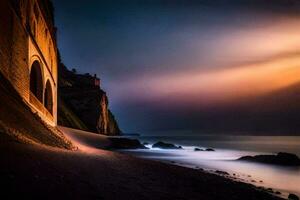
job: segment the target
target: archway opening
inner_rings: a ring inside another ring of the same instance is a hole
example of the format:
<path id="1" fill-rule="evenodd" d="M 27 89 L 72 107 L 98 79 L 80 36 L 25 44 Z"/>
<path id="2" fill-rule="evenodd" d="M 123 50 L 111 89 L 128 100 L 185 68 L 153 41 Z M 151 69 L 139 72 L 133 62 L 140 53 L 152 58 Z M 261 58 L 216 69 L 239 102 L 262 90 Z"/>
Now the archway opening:
<path id="1" fill-rule="evenodd" d="M 44 98 L 44 105 L 47 110 L 52 114 L 53 114 L 53 96 L 52 89 L 51 85 L 49 81 L 47 81 L 45 89 Z"/>
<path id="2" fill-rule="evenodd" d="M 43 81 L 41 67 L 39 62 L 38 61 L 34 61 L 34 63 L 32 65 L 30 73 L 30 90 L 33 95 L 41 102 L 43 102 Z"/>

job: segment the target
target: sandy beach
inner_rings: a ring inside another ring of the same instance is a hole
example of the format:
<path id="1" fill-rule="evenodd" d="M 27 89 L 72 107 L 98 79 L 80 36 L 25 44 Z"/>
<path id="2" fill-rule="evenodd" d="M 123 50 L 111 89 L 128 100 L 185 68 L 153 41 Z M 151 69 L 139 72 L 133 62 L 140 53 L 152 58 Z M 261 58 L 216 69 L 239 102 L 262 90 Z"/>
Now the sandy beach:
<path id="1" fill-rule="evenodd" d="M 1 180 L 2 196 L 7 195 L 11 198 L 19 196 L 38 199 L 138 199 L 205 199 L 242 199 L 246 200 L 255 199 L 280 199 L 245 183 L 235 182 L 220 176 L 211 174 L 198 170 L 181 167 L 148 160 L 141 159 L 111 151 L 103 150 L 94 147 L 93 144 L 97 144 L 99 137 L 92 135 L 89 138 L 87 132 L 77 137 L 77 142 L 74 139 L 74 134 L 72 139 L 77 145 L 80 140 L 78 138 L 85 139 L 78 150 L 73 151 L 50 147 L 43 145 L 36 145 L 22 144 L 12 140 L 4 134 L 1 134 L 0 151 Z"/>
<path id="2" fill-rule="evenodd" d="M 0 199 L 57 200 L 215 200 L 300 200 L 300 194 L 300 27 L 300 4 L 300 0 L 259 1 L 255 0 L 128 0 L 124 1 L 112 0 L 0 0 Z"/>

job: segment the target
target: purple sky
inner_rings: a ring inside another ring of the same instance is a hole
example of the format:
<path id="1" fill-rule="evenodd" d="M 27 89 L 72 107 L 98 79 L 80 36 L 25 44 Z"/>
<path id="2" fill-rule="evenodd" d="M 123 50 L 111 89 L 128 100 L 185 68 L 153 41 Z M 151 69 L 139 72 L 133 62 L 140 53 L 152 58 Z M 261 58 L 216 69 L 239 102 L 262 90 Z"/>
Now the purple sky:
<path id="1" fill-rule="evenodd" d="M 124 131 L 129 132 L 136 132 L 170 130 L 230 130 L 238 131 L 257 130 L 261 131 L 284 130 L 295 133 L 299 128 L 297 122 L 299 108 L 297 92 L 300 79 L 300 1 L 288 0 L 258 1 L 254 0 L 184 1 L 180 0 L 128 1 L 82 1 L 54 0 L 59 46 L 64 63 L 70 68 L 76 68 L 81 72 L 97 73 L 101 77 L 103 88 L 108 92 L 111 108 Z M 273 104 L 279 98 L 286 104 Z M 294 107 L 286 106 L 293 103 Z"/>

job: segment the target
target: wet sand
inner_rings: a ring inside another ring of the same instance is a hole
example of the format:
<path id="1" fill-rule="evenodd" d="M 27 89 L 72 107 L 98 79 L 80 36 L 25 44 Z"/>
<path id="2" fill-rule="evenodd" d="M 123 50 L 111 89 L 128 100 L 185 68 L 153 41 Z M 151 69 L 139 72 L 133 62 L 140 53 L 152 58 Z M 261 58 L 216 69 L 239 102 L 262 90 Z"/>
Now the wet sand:
<path id="1" fill-rule="evenodd" d="M 177 199 L 244 199 L 246 200 L 281 199 L 256 188 L 248 184 L 233 181 L 217 175 L 207 173 L 200 170 L 171 165 L 154 161 L 141 159 L 115 152 L 97 149 L 92 146 L 83 148 L 76 151 L 65 150 L 58 148 L 51 148 L 46 146 L 22 144 L 11 140 L 2 133 L 0 135 L 0 155 L 1 195 L 7 195 L 11 199 L 21 195 L 23 198 L 40 199 L 128 199 L 132 200 L 139 199 Z"/>

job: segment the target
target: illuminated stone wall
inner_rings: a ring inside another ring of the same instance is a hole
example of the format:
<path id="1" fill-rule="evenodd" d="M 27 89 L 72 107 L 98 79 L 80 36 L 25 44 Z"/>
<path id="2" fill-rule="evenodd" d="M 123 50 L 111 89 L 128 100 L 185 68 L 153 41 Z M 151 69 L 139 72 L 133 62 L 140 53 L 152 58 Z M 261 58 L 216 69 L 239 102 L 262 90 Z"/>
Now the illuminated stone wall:
<path id="1" fill-rule="evenodd" d="M 54 127 L 57 123 L 57 62 L 56 29 L 54 25 L 51 1 L 45 0 L 1 0 L 0 5 L 0 72 L 8 79 L 23 98 L 33 110 L 38 113 L 43 120 Z M 30 79 L 32 66 L 34 62 L 38 62 L 41 71 L 41 75 L 42 82 L 34 84 L 40 84 L 38 88 L 42 88 L 42 98 L 39 102 L 35 101 L 35 96 L 31 89 L 32 79 Z M 49 90 L 53 101 L 45 100 L 45 96 L 49 96 Z M 50 104 L 53 109 L 48 109 Z M 48 94 L 44 93 L 48 90 Z M 46 91 L 46 85 L 48 86 Z"/>

